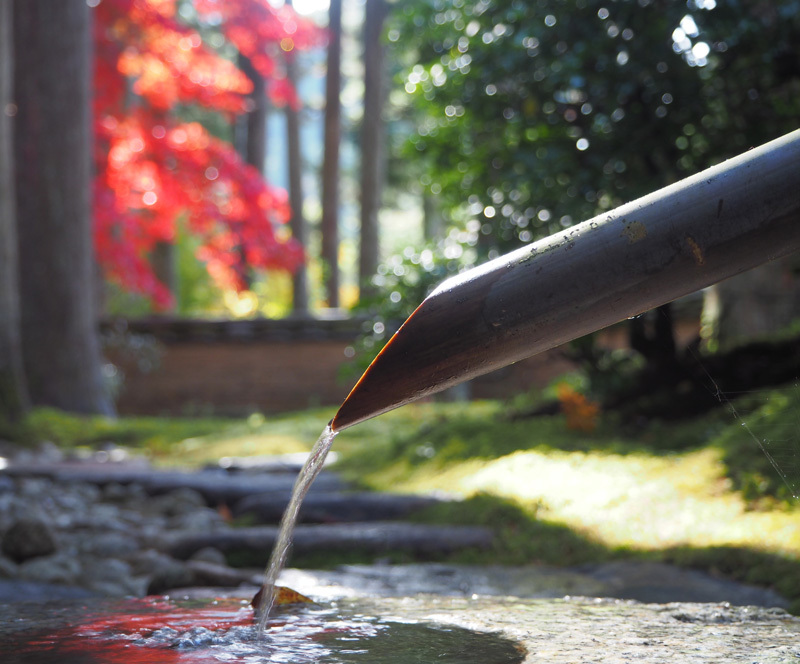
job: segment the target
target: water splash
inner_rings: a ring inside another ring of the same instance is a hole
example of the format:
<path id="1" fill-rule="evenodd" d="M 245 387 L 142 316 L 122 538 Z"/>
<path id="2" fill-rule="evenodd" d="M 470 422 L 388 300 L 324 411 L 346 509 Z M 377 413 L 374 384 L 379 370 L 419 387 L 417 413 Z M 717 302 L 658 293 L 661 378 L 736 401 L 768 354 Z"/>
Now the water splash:
<path id="1" fill-rule="evenodd" d="M 302 502 L 314 480 L 320 472 L 337 432 L 327 425 L 312 449 L 307 460 L 299 474 L 295 483 L 290 501 L 282 517 L 276 541 L 268 564 L 265 571 L 261 594 L 262 600 L 258 618 L 257 633 L 263 634 L 275 600 L 275 586 L 277 578 L 284 566 Z"/>

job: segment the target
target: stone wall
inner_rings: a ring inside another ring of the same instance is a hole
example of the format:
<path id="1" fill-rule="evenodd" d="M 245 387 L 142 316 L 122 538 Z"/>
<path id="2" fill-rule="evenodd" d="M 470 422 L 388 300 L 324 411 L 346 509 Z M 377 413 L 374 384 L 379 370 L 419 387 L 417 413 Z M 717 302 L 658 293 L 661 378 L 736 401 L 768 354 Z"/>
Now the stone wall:
<path id="1" fill-rule="evenodd" d="M 317 406 L 334 406 L 342 403 L 357 376 L 342 377 L 343 370 L 350 361 L 345 353 L 359 335 L 363 320 L 348 318 L 217 321 L 153 318 L 133 321 L 108 322 L 103 326 L 108 340 L 106 356 L 119 369 L 120 389 L 117 402 L 120 414 L 141 415 L 244 415 L 254 412 L 285 412 Z M 558 348 L 473 380 L 466 391 L 455 388 L 454 396 L 469 396 L 473 398 L 506 398 L 535 386 L 543 386 L 574 367 Z M 617 326 L 602 332 L 602 344 L 618 348 L 625 343 L 625 327 Z M 697 334 L 697 322 L 681 324 L 680 337 L 687 338 Z"/>

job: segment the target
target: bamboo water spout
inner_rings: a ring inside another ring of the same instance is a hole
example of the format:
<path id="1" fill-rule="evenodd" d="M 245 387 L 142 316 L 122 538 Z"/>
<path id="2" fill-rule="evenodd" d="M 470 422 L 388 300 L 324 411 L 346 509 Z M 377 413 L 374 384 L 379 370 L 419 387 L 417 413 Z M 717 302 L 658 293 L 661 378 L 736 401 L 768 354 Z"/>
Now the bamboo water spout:
<path id="1" fill-rule="evenodd" d="M 384 347 L 354 387 L 331 422 L 332 430 L 338 431 L 402 405 L 631 317 L 771 260 L 790 254 L 800 248 L 800 129 L 668 187 L 503 256 L 442 283 L 422 303 Z"/>

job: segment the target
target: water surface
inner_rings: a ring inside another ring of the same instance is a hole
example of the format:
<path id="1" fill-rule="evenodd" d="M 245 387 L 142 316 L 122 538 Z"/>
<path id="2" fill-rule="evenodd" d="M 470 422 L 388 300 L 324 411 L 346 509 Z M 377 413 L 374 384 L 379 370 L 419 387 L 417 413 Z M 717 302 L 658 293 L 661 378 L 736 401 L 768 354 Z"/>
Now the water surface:
<path id="1" fill-rule="evenodd" d="M 208 664 L 222 662 L 256 664 L 278 663 L 295 664 L 517 664 L 524 657 L 514 642 L 497 635 L 415 621 L 403 621 L 358 613 L 352 606 L 322 605 L 304 606 L 275 614 L 262 636 L 254 622 L 252 609 L 240 600 L 174 600 L 147 598 L 140 600 L 100 602 L 96 606 L 75 603 L 52 607 L 31 604 L 0 607 L 0 660 L 5 664 Z"/>

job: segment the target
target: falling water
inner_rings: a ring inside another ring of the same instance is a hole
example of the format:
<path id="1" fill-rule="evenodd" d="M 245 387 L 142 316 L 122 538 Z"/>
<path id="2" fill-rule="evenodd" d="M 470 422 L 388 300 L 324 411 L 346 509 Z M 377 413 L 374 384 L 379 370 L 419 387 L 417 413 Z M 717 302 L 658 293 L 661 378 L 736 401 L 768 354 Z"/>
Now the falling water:
<path id="1" fill-rule="evenodd" d="M 292 540 L 292 536 L 297 520 L 300 507 L 312 483 L 319 473 L 337 433 L 328 424 L 311 451 L 307 460 L 299 474 L 293 488 L 291 499 L 283 515 L 270 559 L 265 571 L 261 594 L 262 600 L 258 623 L 258 633 L 263 633 L 273 605 L 277 578 L 283 568 Z"/>

